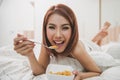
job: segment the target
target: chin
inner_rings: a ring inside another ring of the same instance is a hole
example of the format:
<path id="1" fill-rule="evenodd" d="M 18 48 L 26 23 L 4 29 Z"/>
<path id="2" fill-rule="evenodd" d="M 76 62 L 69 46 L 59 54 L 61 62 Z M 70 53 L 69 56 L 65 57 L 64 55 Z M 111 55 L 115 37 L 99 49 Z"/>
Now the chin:
<path id="1" fill-rule="evenodd" d="M 63 53 L 63 51 L 55 51 L 60 54 L 61 53 Z"/>
<path id="2" fill-rule="evenodd" d="M 64 52 L 65 48 L 64 46 L 60 47 L 57 47 L 59 48 L 55 50 L 58 54 L 59 52 L 59 54 Z"/>
<path id="3" fill-rule="evenodd" d="M 58 52 L 59 54 L 64 52 L 64 50 L 56 50 L 57 54 Z"/>

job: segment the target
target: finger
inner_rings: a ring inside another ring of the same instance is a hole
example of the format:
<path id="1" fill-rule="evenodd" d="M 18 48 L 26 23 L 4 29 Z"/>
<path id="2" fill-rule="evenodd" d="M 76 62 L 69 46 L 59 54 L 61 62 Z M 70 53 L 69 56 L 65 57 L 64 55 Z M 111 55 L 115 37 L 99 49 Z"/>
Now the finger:
<path id="1" fill-rule="evenodd" d="M 23 36 L 23 35 L 18 33 L 17 36 L 19 37 Z"/>
<path id="2" fill-rule="evenodd" d="M 78 76 L 77 76 L 73 79 L 76 80 L 80 80 L 82 79 Z"/>
<path id="3" fill-rule="evenodd" d="M 29 47 L 24 46 L 20 48 L 17 48 L 15 49 L 17 53 L 18 53 L 22 54 L 24 50 L 25 50 Z"/>
<path id="4" fill-rule="evenodd" d="M 29 50 L 33 50 L 34 46 L 35 45 L 26 45 L 26 46 L 16 49 L 16 52 L 22 54 L 27 54 L 28 49 Z"/>
<path id="5" fill-rule="evenodd" d="M 21 55 L 29 55 L 31 51 L 32 52 L 33 52 L 33 48 L 27 48 L 27 49 L 23 51 Z"/>
<path id="6" fill-rule="evenodd" d="M 25 40 L 27 40 L 27 38 L 25 36 L 18 34 L 16 38 L 14 40 L 14 45 L 16 45 L 21 42 Z"/>
<path id="7" fill-rule="evenodd" d="M 80 75 L 78 71 L 73 71 L 74 76 L 75 74 L 74 80 L 81 80 L 81 79 Z"/>
<path id="8" fill-rule="evenodd" d="M 77 69 L 76 71 L 75 69 L 72 73 L 75 75 L 79 74 L 78 73 Z"/>
<path id="9" fill-rule="evenodd" d="M 20 43 L 16 45 L 15 44 L 14 50 L 16 50 L 25 46 L 26 45 L 22 42 Z"/>
<path id="10" fill-rule="evenodd" d="M 35 46 L 36 45 L 32 42 L 28 41 L 24 41 L 15 46 L 14 50 L 16 50 L 23 47 L 28 45 L 29 48 L 29 45 Z"/>

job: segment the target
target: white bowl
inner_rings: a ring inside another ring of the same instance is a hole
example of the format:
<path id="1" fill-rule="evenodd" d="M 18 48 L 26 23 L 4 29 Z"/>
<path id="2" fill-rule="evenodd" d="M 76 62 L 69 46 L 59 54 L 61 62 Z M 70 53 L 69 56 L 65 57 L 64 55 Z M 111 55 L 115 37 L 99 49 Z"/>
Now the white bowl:
<path id="1" fill-rule="evenodd" d="M 74 79 L 74 75 L 72 73 L 73 69 L 71 66 L 61 65 L 53 64 L 49 64 L 51 65 L 48 65 L 46 72 L 46 73 L 48 80 L 73 80 Z M 54 73 L 58 72 L 69 71 L 71 72 L 71 75 L 65 76 L 67 75 L 65 75 L 51 74 L 50 72 L 52 71 Z"/>

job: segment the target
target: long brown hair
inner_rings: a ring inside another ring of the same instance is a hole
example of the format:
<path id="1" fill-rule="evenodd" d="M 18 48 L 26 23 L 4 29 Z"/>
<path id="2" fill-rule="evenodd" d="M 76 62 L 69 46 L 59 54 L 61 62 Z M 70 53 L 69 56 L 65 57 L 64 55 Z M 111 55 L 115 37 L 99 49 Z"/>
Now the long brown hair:
<path id="1" fill-rule="evenodd" d="M 49 17 L 54 14 L 58 14 L 62 16 L 69 21 L 70 25 L 72 30 L 70 39 L 66 48 L 62 53 L 61 55 L 63 55 L 68 56 L 70 53 L 74 48 L 78 41 L 78 26 L 75 14 L 74 13 L 71 8 L 70 8 L 67 6 L 63 4 L 57 4 L 59 5 L 55 5 L 51 7 L 50 8 L 46 13 L 44 18 L 43 25 L 43 44 L 48 45 L 46 46 L 51 46 L 51 44 L 48 39 L 47 37 L 46 26 L 47 26 Z M 55 56 L 57 52 L 54 50 L 48 50 L 48 52 L 53 53 Z"/>

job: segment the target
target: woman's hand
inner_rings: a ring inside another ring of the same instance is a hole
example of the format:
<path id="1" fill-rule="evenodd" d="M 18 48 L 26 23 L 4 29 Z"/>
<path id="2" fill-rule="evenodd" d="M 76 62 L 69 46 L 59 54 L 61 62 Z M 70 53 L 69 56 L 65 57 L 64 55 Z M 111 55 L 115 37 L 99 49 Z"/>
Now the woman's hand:
<path id="1" fill-rule="evenodd" d="M 82 80 L 81 76 L 81 72 L 77 71 L 73 71 L 74 76 L 75 74 L 74 80 Z"/>
<path id="2" fill-rule="evenodd" d="M 17 34 L 17 36 L 14 40 L 14 49 L 16 52 L 22 54 L 20 55 L 28 56 L 29 57 L 32 53 L 33 55 L 33 50 L 34 46 L 35 46 L 33 42 L 26 40 L 28 39 L 24 36 L 19 34 Z"/>

